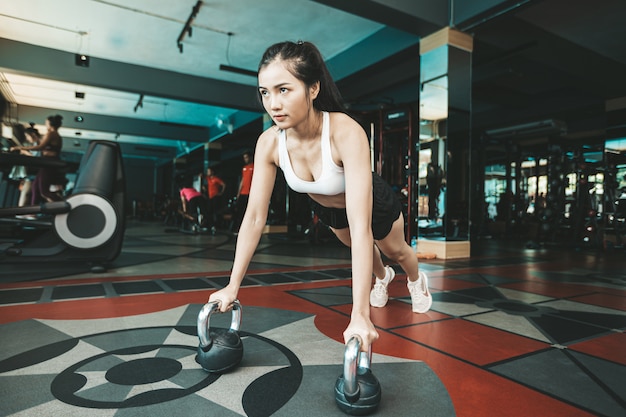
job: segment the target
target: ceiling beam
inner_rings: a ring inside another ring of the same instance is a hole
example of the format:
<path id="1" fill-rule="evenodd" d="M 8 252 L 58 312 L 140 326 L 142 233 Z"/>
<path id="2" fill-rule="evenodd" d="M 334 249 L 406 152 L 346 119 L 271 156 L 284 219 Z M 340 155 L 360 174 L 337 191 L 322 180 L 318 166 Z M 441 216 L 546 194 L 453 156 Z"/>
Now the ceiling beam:
<path id="1" fill-rule="evenodd" d="M 18 106 L 18 115 L 20 120 L 40 123 L 45 120 L 48 116 L 58 114 L 63 116 L 63 127 L 103 132 L 111 132 L 124 135 L 155 138 L 169 140 L 179 140 L 187 142 L 197 142 L 201 143 L 209 141 L 209 128 L 202 126 L 193 126 L 147 120 L 85 113 L 78 113 L 56 109 L 27 106 Z M 83 117 L 83 122 L 76 122 L 75 117 L 79 115 Z"/>
<path id="2" fill-rule="evenodd" d="M 216 106 L 258 112 L 257 95 L 256 87 L 184 74 L 147 67 L 91 57 L 89 67 L 76 66 L 75 61 L 75 54 L 67 52 L 0 38 L 0 70 L 48 79 L 122 91 Z"/>
<path id="3" fill-rule="evenodd" d="M 428 35 L 446 26 L 448 21 L 448 0 L 361 0 L 357 1 L 349 0 L 313 0 L 319 3 L 373 21 L 401 30 L 405 32 L 423 37 Z"/>

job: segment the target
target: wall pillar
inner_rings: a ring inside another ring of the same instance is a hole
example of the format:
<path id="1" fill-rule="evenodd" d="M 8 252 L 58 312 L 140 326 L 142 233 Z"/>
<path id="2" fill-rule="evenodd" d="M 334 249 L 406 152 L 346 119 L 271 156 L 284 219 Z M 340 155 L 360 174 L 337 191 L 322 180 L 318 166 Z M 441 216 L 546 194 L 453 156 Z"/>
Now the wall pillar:
<path id="1" fill-rule="evenodd" d="M 471 122 L 471 97 L 473 37 L 452 28 L 444 28 L 420 40 L 420 83 L 419 112 L 420 120 L 435 125 L 433 137 L 420 139 L 420 153 L 430 151 L 432 168 L 440 177 L 435 182 L 431 179 L 419 185 L 427 189 L 419 194 L 437 200 L 437 212 L 429 214 L 428 225 L 418 228 L 419 241 L 417 250 L 434 252 L 441 258 L 470 257 L 470 220 L 471 194 L 470 190 Z"/>

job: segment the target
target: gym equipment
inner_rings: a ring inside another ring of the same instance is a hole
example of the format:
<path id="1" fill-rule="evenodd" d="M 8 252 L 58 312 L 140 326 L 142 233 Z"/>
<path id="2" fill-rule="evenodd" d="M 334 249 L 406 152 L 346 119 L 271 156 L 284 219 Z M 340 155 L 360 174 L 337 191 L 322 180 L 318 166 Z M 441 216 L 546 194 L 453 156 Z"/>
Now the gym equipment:
<path id="1" fill-rule="evenodd" d="M 238 333 L 241 323 L 242 307 L 238 300 L 234 300 L 230 328 L 226 329 L 219 328 L 213 329 L 208 328 L 211 315 L 215 312 L 219 312 L 220 302 L 210 302 L 204 305 L 199 314 L 197 320 L 197 331 L 200 342 L 197 351 L 196 361 L 201 365 L 204 370 L 211 373 L 224 373 L 236 367 L 240 362 L 243 356 L 243 344 Z"/>
<path id="2" fill-rule="evenodd" d="M 349 415 L 366 415 L 375 411 L 379 406 L 381 399 L 381 387 L 379 381 L 372 372 L 370 368 L 371 358 L 371 344 L 368 352 L 360 352 L 361 340 L 358 336 L 352 336 L 346 345 L 344 355 L 343 374 L 338 377 L 335 384 L 335 401 L 340 410 Z"/>
<path id="3" fill-rule="evenodd" d="M 114 260 L 120 254 L 125 228 L 124 220 L 125 182 L 121 153 L 119 143 L 106 141 L 91 141 L 78 167 L 75 185 L 70 196 L 64 201 L 31 206 L 0 208 L 0 217 L 3 222 L 10 222 L 22 228 L 23 233 L 19 238 L 0 242 L 0 262 L 18 263 L 23 262 L 33 262 L 35 257 L 49 261 L 87 261 L 95 264 L 92 270 L 101 271 L 104 263 Z M 15 219 L 15 215 L 33 214 L 44 216 L 35 220 Z"/>

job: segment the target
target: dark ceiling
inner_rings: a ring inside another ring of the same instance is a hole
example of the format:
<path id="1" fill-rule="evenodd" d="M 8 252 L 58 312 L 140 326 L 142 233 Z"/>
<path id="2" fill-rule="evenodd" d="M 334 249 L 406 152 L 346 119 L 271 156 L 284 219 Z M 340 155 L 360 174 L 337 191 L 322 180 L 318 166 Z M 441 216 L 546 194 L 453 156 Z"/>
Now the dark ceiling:
<path id="1" fill-rule="evenodd" d="M 349 67 L 342 62 L 352 62 L 359 67 L 347 70 L 336 80 L 346 100 L 354 110 L 369 110 L 416 102 L 419 89 L 419 42 L 411 42 L 411 35 L 418 39 L 449 25 L 471 35 L 474 39 L 472 83 L 472 121 L 474 136 L 479 137 L 487 130 L 547 119 L 562 120 L 568 127 L 564 139 L 589 140 L 605 139 L 607 135 L 607 111 L 626 109 L 626 0 L 519 0 L 515 1 L 485 0 L 468 2 L 413 0 L 320 0 L 313 2 L 383 25 L 384 29 L 365 41 L 354 43 L 343 52 L 334 54 L 328 65 L 335 68 Z M 238 150 L 252 147 L 262 127 L 260 119 L 249 115 L 261 114 L 256 106 L 254 81 L 221 80 L 174 73 L 159 72 L 158 85 L 146 81 L 156 69 L 102 60 L 100 69 L 82 74 L 41 66 L 37 69 L 25 58 L 16 58 L 15 52 L 26 54 L 48 54 L 55 61 L 63 52 L 40 46 L 20 43 L 16 36 L 9 36 L 0 29 L 0 69 L 5 72 L 26 73 L 48 79 L 68 80 L 75 75 L 74 82 L 129 91 L 146 92 L 155 95 L 161 90 L 166 97 L 166 83 L 176 83 L 182 99 L 200 102 L 208 101 L 200 91 L 208 89 L 215 92 L 210 104 L 233 110 L 233 120 L 243 113 L 233 133 L 216 139 L 224 149 Z M 133 122 L 94 114 L 94 126 L 80 126 L 102 131 L 102 125 L 128 126 L 129 132 L 142 130 L 165 131 L 172 129 L 172 135 L 193 137 L 195 133 L 189 126 L 166 125 L 138 120 Z M 34 115 L 47 116 L 54 107 L 23 106 L 19 122 L 25 123 Z M 371 52 L 372 57 L 378 57 L 386 39 L 394 52 L 372 62 L 359 63 Z M 255 11 L 242 9 L 236 19 L 251 22 L 261 19 Z M 322 26 L 324 33 L 340 28 L 324 27 L 324 21 L 311 21 L 310 25 Z M 12 56 L 2 52 L 3 45 L 12 47 Z M 291 10 L 280 18 L 288 19 L 296 10 Z M 613 124 L 626 123 L 618 118 Z M 200 131 L 198 143 L 204 140 Z"/>

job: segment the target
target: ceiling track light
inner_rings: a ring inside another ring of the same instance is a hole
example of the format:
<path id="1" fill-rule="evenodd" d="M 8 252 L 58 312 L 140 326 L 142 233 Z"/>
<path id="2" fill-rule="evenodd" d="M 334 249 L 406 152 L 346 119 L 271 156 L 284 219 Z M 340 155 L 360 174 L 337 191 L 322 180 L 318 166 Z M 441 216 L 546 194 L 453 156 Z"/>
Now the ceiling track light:
<path id="1" fill-rule="evenodd" d="M 243 75 L 254 77 L 256 78 L 258 74 L 257 72 L 234 66 L 230 65 L 230 45 L 231 39 L 234 33 L 228 31 L 228 40 L 226 48 L 226 60 L 229 65 L 220 64 L 219 69 L 222 71 L 227 71 Z"/>
<path id="2" fill-rule="evenodd" d="M 136 113 L 139 107 L 143 108 L 143 100 L 144 96 L 142 93 L 139 98 L 137 103 L 134 108 L 134 112 Z"/>
<path id="3" fill-rule="evenodd" d="M 177 39 L 177 46 L 180 53 L 183 53 L 183 46 L 182 42 L 185 36 L 185 35 L 192 36 L 192 24 L 199 11 L 200 8 L 204 2 L 199 0 L 193 8 L 191 13 L 180 34 Z"/>
<path id="4" fill-rule="evenodd" d="M 223 71 L 227 71 L 253 77 L 257 77 L 258 73 L 255 71 L 249 70 L 242 68 L 226 65 L 220 64 L 219 69 Z"/>

